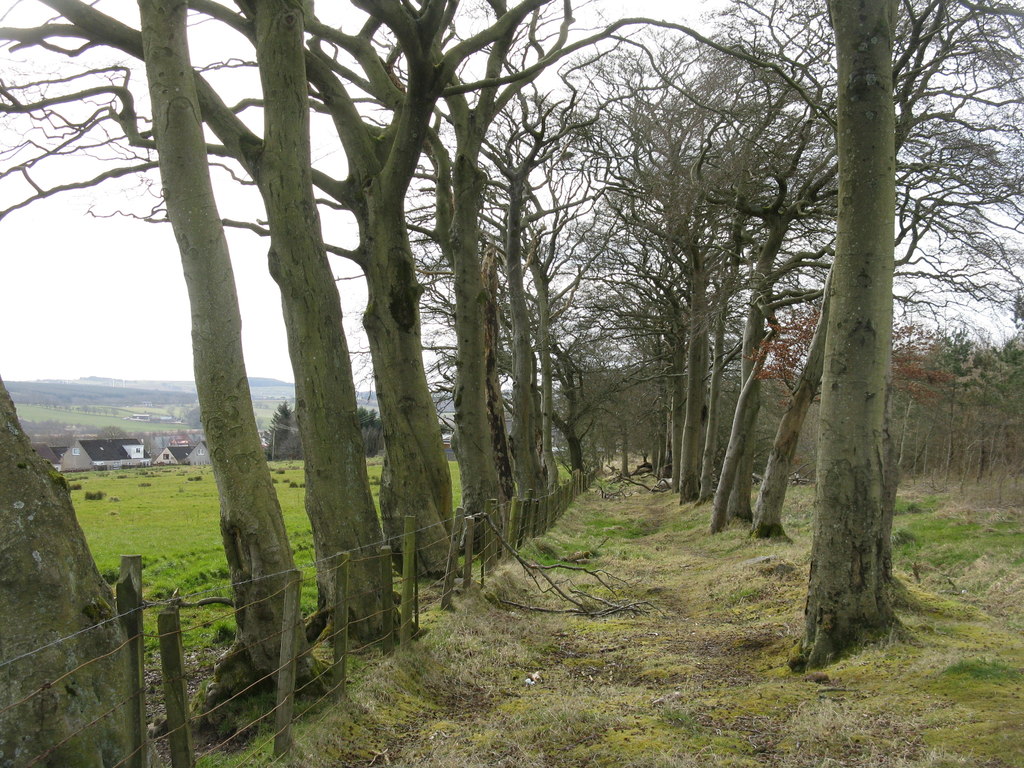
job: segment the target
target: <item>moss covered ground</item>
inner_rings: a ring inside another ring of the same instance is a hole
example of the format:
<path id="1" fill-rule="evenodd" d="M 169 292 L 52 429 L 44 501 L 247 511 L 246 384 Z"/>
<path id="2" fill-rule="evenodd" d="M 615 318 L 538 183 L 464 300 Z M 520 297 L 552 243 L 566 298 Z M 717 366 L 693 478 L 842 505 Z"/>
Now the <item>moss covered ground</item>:
<path id="1" fill-rule="evenodd" d="M 647 494 L 606 501 L 591 493 L 581 498 L 553 531 L 527 546 L 525 555 L 542 563 L 584 559 L 614 591 L 578 571 L 551 572 L 560 582 L 616 603 L 648 604 L 643 613 L 620 612 L 599 619 L 523 608 L 566 609 L 549 591 L 542 593 L 518 565 L 503 565 L 479 586 L 460 595 L 455 612 L 424 614 L 424 636 L 409 650 L 384 660 L 367 659 L 351 677 L 351 699 L 344 707 L 314 707 L 298 724 L 296 750 L 279 764 L 310 767 L 371 766 L 555 768 L 689 768 L 707 766 L 802 768 L 1018 768 L 1024 765 L 1024 639 L 1018 629 L 1023 615 L 1018 538 L 1024 528 L 1020 510 L 970 510 L 942 498 L 898 514 L 896 528 L 913 532 L 897 549 L 899 630 L 812 676 L 792 673 L 786 663 L 800 631 L 808 568 L 811 489 L 794 489 L 785 523 L 792 542 L 776 543 L 750 539 L 739 525 L 713 537 L 706 535 L 708 508 L 681 506 L 667 494 Z M 210 760 L 211 765 L 263 765 L 262 753 L 247 751 Z"/>

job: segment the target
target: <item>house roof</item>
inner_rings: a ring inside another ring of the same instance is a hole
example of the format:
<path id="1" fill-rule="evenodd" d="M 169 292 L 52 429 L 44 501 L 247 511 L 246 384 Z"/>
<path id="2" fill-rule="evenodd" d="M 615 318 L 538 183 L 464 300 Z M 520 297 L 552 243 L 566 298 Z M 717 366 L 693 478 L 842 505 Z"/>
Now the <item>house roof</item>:
<path id="1" fill-rule="evenodd" d="M 56 464 L 60 462 L 60 457 L 65 449 L 56 448 L 56 449 L 44 444 L 34 443 L 33 442 L 32 447 L 36 452 L 40 456 L 51 463 Z"/>
<path id="2" fill-rule="evenodd" d="M 129 459 L 128 453 L 124 450 L 124 445 L 140 445 L 142 440 L 136 439 L 91 439 L 78 441 L 82 448 L 92 461 L 115 461 Z"/>
<path id="3" fill-rule="evenodd" d="M 168 445 L 167 449 L 177 461 L 181 461 L 187 458 L 192 451 L 192 447 L 190 446 Z"/>

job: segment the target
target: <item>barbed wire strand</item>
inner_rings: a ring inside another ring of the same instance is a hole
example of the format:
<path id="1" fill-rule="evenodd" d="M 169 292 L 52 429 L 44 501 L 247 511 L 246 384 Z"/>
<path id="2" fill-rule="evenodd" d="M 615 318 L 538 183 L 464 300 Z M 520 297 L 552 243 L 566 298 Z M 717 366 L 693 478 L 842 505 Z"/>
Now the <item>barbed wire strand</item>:
<path id="1" fill-rule="evenodd" d="M 117 653 L 141 635 L 135 635 L 108 652 L 88 660 L 11 704 L 0 710 L 0 716 L 92 664 L 103 660 Z M 172 605 L 185 599 L 225 590 L 232 590 L 267 579 L 289 575 L 293 569 L 289 569 L 243 581 L 226 584 L 162 601 L 147 602 L 142 609 L 164 605 Z M 135 608 L 130 611 L 117 615 L 67 636 L 62 637 L 33 650 L 0 662 L 0 669 L 22 659 L 27 658 L 101 627 L 141 609 Z M 34 766 L 75 737 L 136 698 L 136 693 L 110 708 L 33 759 L 25 768 Z M 343 555 L 350 555 L 374 547 L 381 547 L 400 538 L 396 536 L 295 566 L 299 570 L 308 570 L 327 563 Z M 274 592 L 214 618 L 180 630 L 181 634 L 206 626 L 278 596 L 286 589 L 287 585 Z M 267 712 L 240 728 L 226 739 L 200 754 L 195 755 L 197 759 L 207 756 L 252 728 L 278 710 L 282 704 L 277 704 Z M 224 701 L 204 713 L 206 717 L 237 699 L 255 687 L 277 675 L 284 668 L 283 664 L 272 671 L 253 681 Z M 337 681 L 292 720 L 301 719 L 335 691 L 345 681 Z M 342 630 L 336 630 L 307 648 L 293 660 L 289 660 L 284 663 L 299 662 L 304 656 L 313 656 L 315 649 L 337 635 Z M 244 646 L 237 650 L 245 651 L 279 637 L 285 632 L 286 628 L 280 629 Z M 368 621 L 387 612 L 383 609 L 346 624 L 345 630 L 350 632 L 352 627 L 363 621 Z M 327 674 L 330 668 L 326 668 L 293 692 L 294 697 Z M 379 644 L 384 638 L 379 638 L 349 650 L 349 654 L 356 654 Z M 418 533 L 440 526 L 447 526 L 447 521 L 440 521 L 414 530 Z M 349 562 L 358 563 L 376 559 L 380 556 L 376 553 Z M 348 595 L 348 599 L 377 593 L 376 589 Z M 111 768 L 123 765 L 137 753 L 136 749 Z M 506 505 L 500 505 L 492 510 L 500 515 L 505 515 Z M 278 731 L 258 748 L 262 749 L 282 732 Z M 168 737 L 178 729 L 174 729 L 153 740 L 158 741 Z M 145 638 L 158 639 L 164 634 L 141 634 Z M 436 599 L 425 604 L 419 604 L 421 609 L 434 605 L 440 599 Z M 178 728 L 190 726 L 194 718 L 188 718 L 187 722 Z M 553 492 L 537 499 L 543 499 L 555 496 L 557 492 Z M 331 713 L 328 709 L 320 719 L 324 719 Z M 400 577 L 397 584 L 402 585 L 406 581 Z M 306 578 L 300 576 L 300 584 Z M 569 503 L 576 498 L 575 493 Z M 486 553 L 480 553 L 482 559 Z"/>

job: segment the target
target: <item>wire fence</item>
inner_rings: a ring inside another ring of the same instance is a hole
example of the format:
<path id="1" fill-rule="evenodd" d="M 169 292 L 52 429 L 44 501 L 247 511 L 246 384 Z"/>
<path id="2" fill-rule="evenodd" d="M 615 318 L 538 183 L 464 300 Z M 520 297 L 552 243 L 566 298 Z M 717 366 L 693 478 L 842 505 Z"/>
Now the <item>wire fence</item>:
<path id="1" fill-rule="evenodd" d="M 414 517 L 406 517 L 403 535 L 371 543 L 290 569 L 153 602 L 144 600 L 141 556 L 124 556 L 115 592 L 116 610 L 90 627 L 0 661 L 0 674 L 18 675 L 18 665 L 40 665 L 44 653 L 48 665 L 55 654 L 66 661 L 68 668 L 0 707 L 0 722 L 21 724 L 30 729 L 41 712 L 52 706 L 53 691 L 74 692 L 78 679 L 99 664 L 111 678 L 128 672 L 128 696 L 109 705 L 90 709 L 88 717 L 30 756 L 10 747 L 18 740 L 9 734 L 0 740 L 0 768 L 64 765 L 63 751 L 102 740 L 94 734 L 101 728 L 121 750 L 111 759 L 106 754 L 102 763 L 113 768 L 137 768 L 157 764 L 189 768 L 230 747 L 253 749 L 239 766 L 266 759 L 267 749 L 278 759 L 291 750 L 293 721 L 346 698 L 348 657 L 378 649 L 386 656 L 397 647 L 410 647 L 418 632 L 420 612 L 429 605 L 451 608 L 453 592 L 480 580 L 512 549 L 550 529 L 578 495 L 590 486 L 594 476 L 577 473 L 548 494 L 536 496 L 531 492 L 504 505 L 490 500 L 476 516 L 457 510 L 453 524 L 444 521 L 417 529 Z M 194 715 L 190 703 L 190 684 L 209 676 L 210 661 L 202 661 L 199 647 L 185 654 L 185 635 L 234 619 L 236 635 L 228 655 L 249 665 L 244 683 L 217 700 L 210 696 L 200 716 Z M 426 602 L 420 601 L 420 577 L 417 572 L 417 542 L 438 539 L 437 526 L 447 527 L 448 555 L 442 578 L 432 582 L 441 589 Z M 313 588 L 318 576 L 332 586 L 326 601 L 331 620 L 316 639 L 307 639 L 301 604 L 304 585 Z M 204 735 L 202 745 L 197 746 L 198 716 L 208 723 L 229 710 L 252 712 L 250 719 L 219 736 Z M 80 660 L 84 638 L 105 628 L 110 635 L 116 623 L 122 630 L 104 651 Z M 182 610 L 226 604 L 226 610 L 182 624 Z M 214 594 L 226 592 L 253 595 L 243 606 Z M 352 584 L 350 574 L 376 573 L 370 584 Z M 157 644 L 159 653 L 146 654 L 146 640 Z M 295 704 L 300 695 L 304 703 L 298 716 Z"/>

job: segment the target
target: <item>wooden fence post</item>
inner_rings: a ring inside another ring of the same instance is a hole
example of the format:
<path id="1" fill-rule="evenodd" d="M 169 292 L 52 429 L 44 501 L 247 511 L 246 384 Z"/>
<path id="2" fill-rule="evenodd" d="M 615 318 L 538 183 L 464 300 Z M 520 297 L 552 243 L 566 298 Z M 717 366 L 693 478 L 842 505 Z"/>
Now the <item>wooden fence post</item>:
<path id="1" fill-rule="evenodd" d="M 506 541 L 511 543 L 510 524 L 510 519 L 512 503 L 510 499 L 499 506 L 499 518 L 501 535 Z M 497 559 L 500 561 L 506 557 L 506 551 L 500 540 L 495 545 Z"/>
<path id="2" fill-rule="evenodd" d="M 382 653 L 389 656 L 394 650 L 395 643 L 394 632 L 394 603 L 393 580 L 392 549 L 389 545 L 384 545 L 379 548 L 379 562 L 382 584 L 383 637 L 381 643 Z"/>
<path id="3" fill-rule="evenodd" d="M 403 547 L 402 551 L 403 561 L 400 638 L 400 645 L 404 648 L 408 648 L 411 643 L 412 635 L 413 607 L 416 582 L 415 567 L 416 541 L 416 516 L 407 515 L 404 519 Z"/>
<path id="4" fill-rule="evenodd" d="M 497 519 L 498 515 L 497 499 L 487 499 L 484 503 L 484 514 L 486 518 L 484 525 L 484 541 L 485 543 L 483 560 L 489 566 L 493 565 L 496 558 L 498 539 L 494 533 L 495 529 L 500 530 L 499 524 Z"/>
<path id="5" fill-rule="evenodd" d="M 302 631 L 301 610 L 300 606 L 302 577 L 298 570 L 291 570 L 284 573 L 286 581 L 282 611 L 282 628 L 276 696 L 275 733 L 273 752 L 275 757 L 281 757 L 292 748 L 291 726 L 294 712 L 294 700 L 297 666 L 297 658 L 298 640 Z"/>
<path id="6" fill-rule="evenodd" d="M 147 724 L 144 677 L 143 607 L 142 598 L 142 555 L 121 555 L 120 573 L 115 591 L 116 609 L 127 638 L 126 649 L 129 667 L 129 680 L 128 727 L 130 755 L 124 764 L 130 768 L 143 768 L 147 762 Z"/>
<path id="7" fill-rule="evenodd" d="M 189 723 L 188 696 L 184 671 L 184 660 L 181 633 L 179 607 L 172 603 L 157 615 L 162 674 L 170 752 L 172 768 L 192 768 L 194 761 L 193 741 Z"/>
<path id="8" fill-rule="evenodd" d="M 463 588 L 468 589 L 472 583 L 472 563 L 474 556 L 475 520 L 475 516 L 470 515 L 465 518 L 466 523 L 465 546 L 465 550 L 463 568 Z"/>
<path id="9" fill-rule="evenodd" d="M 338 701 L 344 700 L 347 694 L 346 685 L 348 645 L 348 601 L 350 558 L 348 552 L 341 555 L 335 571 L 335 589 L 333 613 L 334 633 L 332 640 L 333 651 L 332 666 L 332 673 L 335 686 L 335 696 Z"/>
<path id="10" fill-rule="evenodd" d="M 522 506 L 521 500 L 514 495 L 510 502 L 507 525 L 504 535 L 506 539 L 513 548 L 517 548 L 519 544 L 520 511 Z"/>
<path id="11" fill-rule="evenodd" d="M 523 502 L 523 535 L 521 543 L 524 543 L 527 539 L 531 538 L 535 535 L 536 517 L 536 508 L 533 489 L 528 489 Z"/>
<path id="12" fill-rule="evenodd" d="M 459 548 L 458 547 L 459 537 L 464 525 L 464 509 L 460 506 L 456 511 L 450 539 L 448 557 L 446 565 L 444 582 L 440 605 L 443 610 L 451 610 L 452 596 L 458 561 Z"/>

